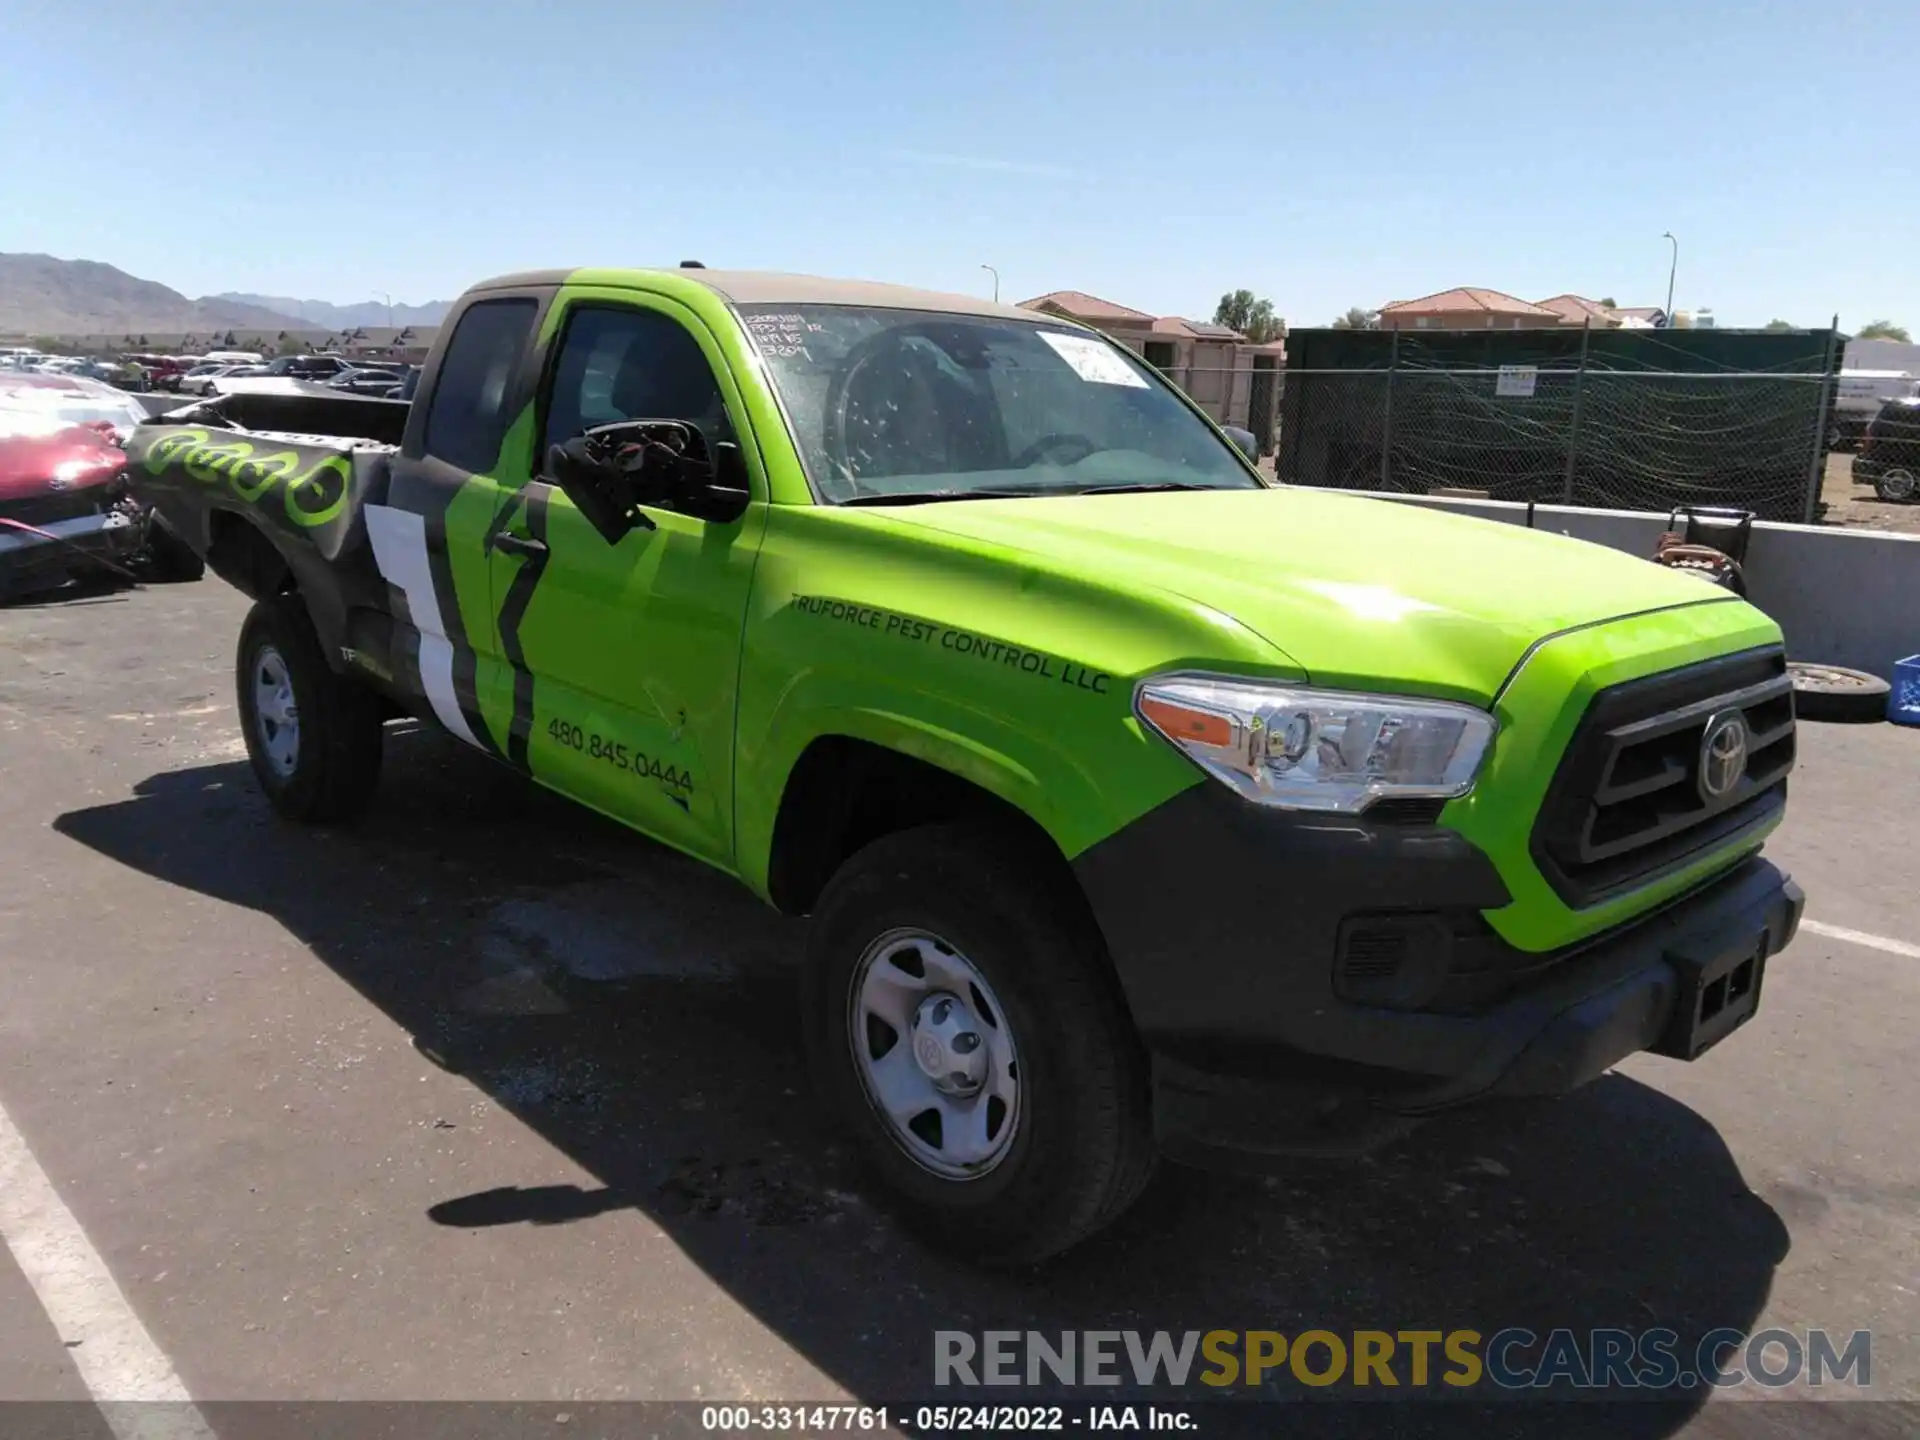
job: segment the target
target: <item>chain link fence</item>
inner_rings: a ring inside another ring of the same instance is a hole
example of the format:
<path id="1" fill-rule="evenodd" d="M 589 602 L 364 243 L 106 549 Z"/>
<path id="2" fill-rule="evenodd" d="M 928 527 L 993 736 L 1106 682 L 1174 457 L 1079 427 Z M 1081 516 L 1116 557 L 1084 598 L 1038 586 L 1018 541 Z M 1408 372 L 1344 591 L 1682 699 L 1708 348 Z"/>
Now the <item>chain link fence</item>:
<path id="1" fill-rule="evenodd" d="M 1404 493 L 1462 492 L 1502 500 L 1659 511 L 1683 505 L 1718 505 L 1750 510 L 1762 519 L 1811 520 L 1828 445 L 1834 372 L 1808 363 L 1835 353 L 1818 332 L 1786 347 L 1789 368 L 1715 368 L 1688 354 L 1696 368 L 1659 369 L 1640 360 L 1628 367 L 1618 341 L 1605 356 L 1590 355 L 1575 331 L 1576 355 L 1538 356 L 1529 364 L 1440 364 L 1427 344 L 1400 345 L 1394 335 L 1369 336 L 1388 363 L 1373 368 L 1290 366 L 1286 372 L 1278 428 L 1276 476 L 1286 483 Z M 1771 341 L 1782 337 L 1726 335 L 1723 340 Z M 1768 353 L 1749 344 L 1742 358 Z"/>

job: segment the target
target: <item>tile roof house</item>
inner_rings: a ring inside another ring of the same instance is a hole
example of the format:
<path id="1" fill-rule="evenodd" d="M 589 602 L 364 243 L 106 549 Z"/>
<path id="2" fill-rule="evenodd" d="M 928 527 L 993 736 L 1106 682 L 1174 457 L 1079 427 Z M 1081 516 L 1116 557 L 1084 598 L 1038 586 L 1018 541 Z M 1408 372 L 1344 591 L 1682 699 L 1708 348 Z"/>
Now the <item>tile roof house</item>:
<path id="1" fill-rule="evenodd" d="M 1538 302 L 1541 307 L 1556 311 L 1562 318 L 1563 323 L 1575 326 L 1590 325 L 1594 328 L 1619 328 L 1622 322 L 1620 316 L 1614 311 L 1596 301 L 1572 294 L 1563 294 Z"/>
<path id="2" fill-rule="evenodd" d="M 1151 364 L 1219 422 L 1253 429 L 1264 445 L 1270 444 L 1279 386 L 1271 380 L 1256 383 L 1255 374 L 1284 368 L 1284 339 L 1255 346 L 1230 327 L 1173 316 L 1159 317 L 1079 291 L 1061 290 L 1020 302 L 1020 308 L 1071 319 L 1103 332 Z"/>
<path id="3" fill-rule="evenodd" d="M 1380 308 L 1378 324 L 1381 329 L 1415 329 L 1552 328 L 1563 324 L 1563 316 L 1556 310 L 1494 290 L 1477 287 L 1458 287 L 1416 299 L 1394 302 Z"/>
<path id="4" fill-rule="evenodd" d="M 1020 308 L 1061 315 L 1103 329 L 1110 325 L 1126 328 L 1150 328 L 1156 318 L 1143 312 L 1078 291 L 1061 290 L 1020 302 Z"/>

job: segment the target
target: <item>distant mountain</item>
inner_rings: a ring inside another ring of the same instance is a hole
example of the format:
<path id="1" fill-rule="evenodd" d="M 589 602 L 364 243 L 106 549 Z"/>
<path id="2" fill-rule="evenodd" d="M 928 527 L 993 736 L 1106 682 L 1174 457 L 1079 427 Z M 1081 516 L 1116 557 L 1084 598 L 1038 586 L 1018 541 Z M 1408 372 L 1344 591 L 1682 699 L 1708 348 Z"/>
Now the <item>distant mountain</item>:
<path id="1" fill-rule="evenodd" d="M 221 296 L 192 300 L 167 287 L 98 262 L 62 260 L 45 254 L 0 254 L 0 334 L 68 335 L 249 329 L 254 331 L 310 328 L 295 317 L 274 309 Z"/>
<path id="2" fill-rule="evenodd" d="M 339 305 L 327 301 L 234 292 L 226 292 L 212 298 L 219 301 L 256 306 L 298 318 L 313 326 L 334 330 L 356 327 L 400 327 L 408 325 L 438 325 L 452 306 L 449 301 L 433 301 L 417 305 L 397 303 L 389 308 L 382 300 Z"/>

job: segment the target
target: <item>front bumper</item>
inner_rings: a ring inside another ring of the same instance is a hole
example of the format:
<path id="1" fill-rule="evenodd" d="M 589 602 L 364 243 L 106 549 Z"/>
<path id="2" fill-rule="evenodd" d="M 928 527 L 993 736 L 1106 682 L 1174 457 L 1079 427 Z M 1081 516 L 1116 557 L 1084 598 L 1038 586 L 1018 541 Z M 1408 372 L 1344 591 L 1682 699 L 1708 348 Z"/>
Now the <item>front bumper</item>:
<path id="1" fill-rule="evenodd" d="M 35 525 L 31 531 L 0 525 L 0 594 L 19 593 L 60 583 L 71 569 L 84 564 L 90 559 L 113 561 L 125 558 L 140 548 L 144 528 L 136 517 L 118 508 Z"/>
<path id="2" fill-rule="evenodd" d="M 1488 859 L 1462 837 L 1438 826 L 1262 811 L 1202 784 L 1086 854 L 1075 863 L 1154 1063 L 1154 1122 L 1163 1149 L 1176 1158 L 1243 1169 L 1263 1155 L 1352 1152 L 1389 1140 L 1424 1115 L 1486 1097 L 1565 1094 L 1639 1050 L 1692 1058 L 1748 1019 L 1758 1004 L 1766 963 L 1792 939 L 1805 901 L 1800 888 L 1769 862 L 1751 856 L 1676 902 L 1568 950 L 1544 955 L 1516 951 L 1476 925 L 1475 911 L 1505 904 L 1506 891 Z M 1409 1009 L 1357 1003 L 1341 994 L 1342 939 L 1354 917 L 1412 913 L 1457 917 L 1451 962 L 1474 973 L 1427 986 L 1427 998 Z"/>

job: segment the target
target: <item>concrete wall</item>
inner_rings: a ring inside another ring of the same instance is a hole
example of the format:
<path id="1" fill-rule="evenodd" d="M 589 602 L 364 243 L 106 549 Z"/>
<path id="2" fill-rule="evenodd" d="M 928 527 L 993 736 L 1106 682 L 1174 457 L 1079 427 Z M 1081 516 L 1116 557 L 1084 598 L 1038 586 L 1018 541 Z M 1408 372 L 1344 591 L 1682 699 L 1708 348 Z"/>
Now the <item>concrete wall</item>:
<path id="1" fill-rule="evenodd" d="M 1920 535 L 1761 522 L 1755 523 L 1744 568 L 1751 600 L 1781 624 L 1791 658 L 1858 668 L 1890 679 L 1894 662 L 1920 652 Z M 1534 526 L 1649 558 L 1668 520 L 1665 514 L 1541 505 L 1534 509 Z M 1526 505 L 1466 498 L 1372 495 L 1376 499 L 1426 505 L 1510 524 L 1527 524 Z"/>

